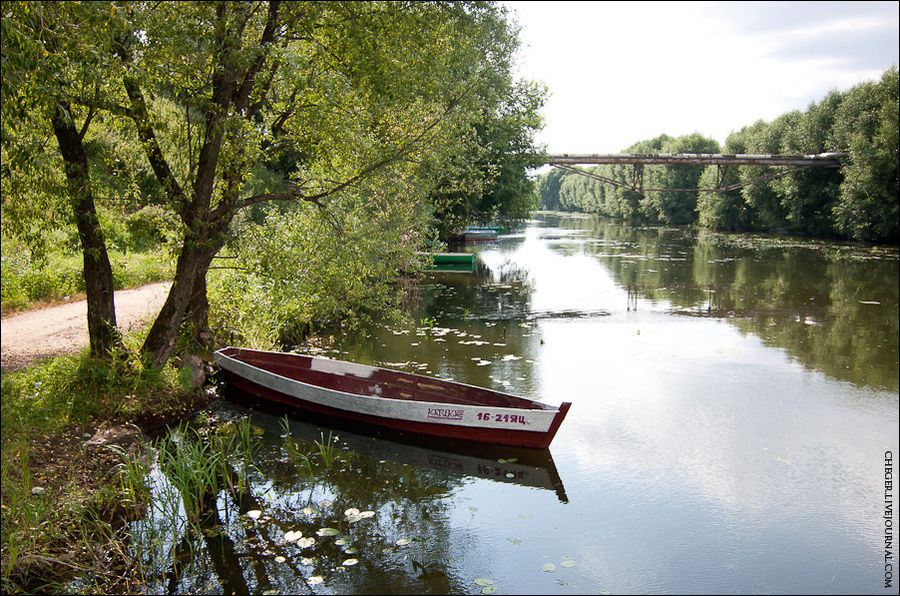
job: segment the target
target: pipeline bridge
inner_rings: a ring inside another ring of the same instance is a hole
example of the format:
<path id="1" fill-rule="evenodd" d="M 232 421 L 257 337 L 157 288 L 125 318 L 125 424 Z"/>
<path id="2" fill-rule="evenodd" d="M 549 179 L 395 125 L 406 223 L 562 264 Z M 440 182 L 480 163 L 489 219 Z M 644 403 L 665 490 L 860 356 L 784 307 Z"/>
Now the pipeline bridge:
<path id="1" fill-rule="evenodd" d="M 638 192 L 653 191 L 688 192 L 725 192 L 742 188 L 764 180 L 781 177 L 796 171 L 813 167 L 839 167 L 847 153 L 830 152 L 809 155 L 737 154 L 572 154 L 548 155 L 547 164 L 603 182 Z M 716 185 L 712 188 L 644 188 L 644 169 L 646 165 L 678 166 L 682 165 L 701 166 L 717 165 Z M 580 165 L 632 165 L 631 182 L 617 180 L 577 167 Z M 750 179 L 730 184 L 726 183 L 730 168 L 741 166 L 766 166 L 779 168 Z"/>

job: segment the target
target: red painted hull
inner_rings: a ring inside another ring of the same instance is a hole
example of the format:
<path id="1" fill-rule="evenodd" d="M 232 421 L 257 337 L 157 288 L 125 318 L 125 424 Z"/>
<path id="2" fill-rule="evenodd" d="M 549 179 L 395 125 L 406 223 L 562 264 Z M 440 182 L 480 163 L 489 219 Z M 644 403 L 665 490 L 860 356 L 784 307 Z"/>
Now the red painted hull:
<path id="1" fill-rule="evenodd" d="M 571 405 L 568 401 L 556 408 L 511 395 L 453 382 L 403 372 L 293 354 L 227 348 L 216 353 L 217 360 L 228 382 L 237 388 L 265 399 L 323 415 L 420 435 L 509 446 L 544 449 L 549 446 Z M 443 421 L 428 421 L 436 417 L 444 417 Z"/>

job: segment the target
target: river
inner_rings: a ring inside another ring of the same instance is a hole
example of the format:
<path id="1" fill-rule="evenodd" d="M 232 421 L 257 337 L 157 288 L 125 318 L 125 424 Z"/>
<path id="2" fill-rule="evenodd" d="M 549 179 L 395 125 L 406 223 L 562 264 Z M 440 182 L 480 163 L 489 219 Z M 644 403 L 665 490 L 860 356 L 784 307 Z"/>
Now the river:
<path id="1" fill-rule="evenodd" d="M 594 594 L 603 593 L 897 593 L 885 588 L 885 457 L 898 453 L 898 250 L 776 237 L 724 235 L 669 228 L 634 228 L 586 217 L 539 214 L 521 230 L 477 248 L 476 271 L 430 274 L 411 299 L 412 325 L 364 329 L 324 346 L 323 355 L 406 370 L 499 389 L 552 404 L 570 400 L 573 406 L 549 450 L 533 454 L 487 449 L 450 452 L 336 431 L 337 463 L 311 469 L 309 453 L 327 440 L 329 430 L 222 401 L 207 416 L 220 422 L 250 415 L 262 449 L 247 500 L 218 496 L 215 530 L 194 542 L 189 567 L 148 582 L 149 591 L 237 593 L 473 593 Z M 159 513 L 140 523 L 158 528 L 164 524 Z M 160 541 L 169 561 L 174 541 Z M 167 480 L 156 471 L 157 491 Z"/>

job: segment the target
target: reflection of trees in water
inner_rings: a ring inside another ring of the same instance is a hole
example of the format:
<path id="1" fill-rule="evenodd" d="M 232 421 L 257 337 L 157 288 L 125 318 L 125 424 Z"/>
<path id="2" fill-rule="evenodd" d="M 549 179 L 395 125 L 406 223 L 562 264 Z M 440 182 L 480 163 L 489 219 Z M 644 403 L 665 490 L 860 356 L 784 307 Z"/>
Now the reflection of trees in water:
<path id="1" fill-rule="evenodd" d="M 768 345 L 786 349 L 799 363 L 838 379 L 891 391 L 898 389 L 898 292 L 896 251 L 814 242 L 791 241 L 784 239 L 702 234 L 695 238 L 676 229 L 631 228 L 598 220 L 584 246 L 585 251 L 596 255 L 628 293 L 628 308 L 637 307 L 636 297 L 669 302 L 676 313 L 727 318 L 743 332 L 756 334 Z"/>
<path id="2" fill-rule="evenodd" d="M 156 566 L 158 575 L 147 577 L 149 591 L 249 593 L 309 593 L 308 579 L 320 575 L 329 589 L 353 593 L 451 593 L 464 591 L 463 585 L 450 573 L 452 548 L 447 495 L 461 483 L 463 478 L 416 466 L 375 459 L 339 446 L 330 460 L 317 456 L 318 445 L 272 432 L 257 435 L 259 450 L 249 485 L 242 489 L 238 484 L 227 484 L 203 501 L 202 513 L 189 523 L 176 514 L 178 507 L 158 507 L 156 516 L 143 522 L 137 533 L 145 542 L 140 549 L 160 549 L 156 556 L 169 561 L 165 567 Z M 299 531 L 316 543 L 306 547 L 284 540 L 287 532 Z M 376 512 L 371 518 L 355 520 L 344 515 L 351 508 Z M 338 536 L 318 536 L 319 528 L 336 528 Z M 359 562 L 349 569 L 343 563 L 353 557 Z M 257 520 L 246 515 L 253 510 L 262 512 Z M 410 541 L 409 545 L 398 546 L 399 537 Z M 341 537 L 347 544 L 335 543 Z M 158 513 L 168 509 L 168 516 Z"/>

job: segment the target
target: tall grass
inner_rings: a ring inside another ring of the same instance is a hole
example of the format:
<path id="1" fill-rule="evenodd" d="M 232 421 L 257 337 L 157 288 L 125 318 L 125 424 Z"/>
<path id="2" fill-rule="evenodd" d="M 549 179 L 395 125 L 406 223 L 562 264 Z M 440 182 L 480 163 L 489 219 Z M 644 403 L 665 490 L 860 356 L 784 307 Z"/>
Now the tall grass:
<path id="1" fill-rule="evenodd" d="M 0 373 L 0 481 L 2 485 L 2 555 L 0 559 L 0 575 L 3 593 L 35 590 L 34 581 L 54 582 L 59 569 L 74 572 L 103 558 L 96 551 L 110 548 L 108 522 L 98 517 L 98 512 L 108 512 L 135 505 L 147 496 L 141 463 L 123 460 L 116 475 L 111 479 L 79 477 L 73 469 L 56 469 L 51 478 L 38 478 L 32 454 L 38 445 L 53 445 L 55 437 L 69 437 L 76 445 L 85 439 L 81 436 L 102 421 L 117 423 L 144 418 L 176 419 L 206 400 L 199 391 L 188 390 L 179 381 L 178 371 L 171 366 L 152 371 L 144 370 L 136 356 L 121 357 L 111 362 L 92 360 L 85 352 L 79 355 L 70 355 L 39 363 L 25 371 Z M 141 338 L 127 334 L 125 341 L 134 354 Z M 60 553 L 79 552 L 76 562 L 60 559 Z M 82 541 L 84 536 L 94 536 L 96 540 Z M 74 458 L 85 457 L 77 452 L 70 455 Z"/>
<path id="2" fill-rule="evenodd" d="M 253 460 L 258 447 L 248 418 L 234 424 L 229 424 L 209 432 L 203 432 L 209 429 L 197 429 L 186 423 L 180 424 L 167 435 L 158 445 L 159 464 L 171 484 L 178 490 L 189 523 L 201 522 L 217 493 L 226 488 L 239 493 L 245 492 L 249 486 L 249 475 L 256 469 Z"/>
<path id="3" fill-rule="evenodd" d="M 25 245 L 15 239 L 4 237 L 2 243 L 2 291 L 0 295 L 0 307 L 4 313 L 29 308 L 38 303 L 64 300 L 83 294 L 85 290 L 83 274 L 83 259 L 79 251 L 58 250 L 45 254 L 34 255 Z M 171 280 L 174 274 L 175 258 L 164 244 L 139 251 L 109 249 L 109 256 L 113 271 L 113 280 L 115 289 L 129 288 L 160 281 Z"/>
<path id="4" fill-rule="evenodd" d="M 290 421 L 286 415 L 279 421 L 282 428 L 283 448 L 289 460 L 302 467 L 307 474 L 311 476 L 317 471 L 328 470 L 336 463 L 341 461 L 341 451 L 335 444 L 337 438 L 333 436 L 330 430 L 326 440 L 323 432 L 320 432 L 320 440 L 314 442 L 316 449 L 311 451 L 305 451 L 301 449 L 301 444 L 290 435 Z"/>

